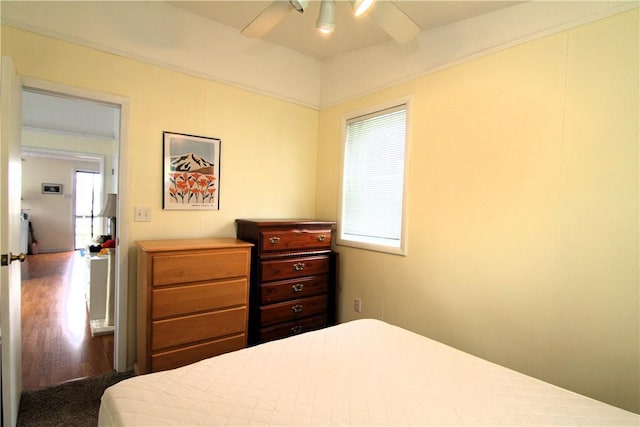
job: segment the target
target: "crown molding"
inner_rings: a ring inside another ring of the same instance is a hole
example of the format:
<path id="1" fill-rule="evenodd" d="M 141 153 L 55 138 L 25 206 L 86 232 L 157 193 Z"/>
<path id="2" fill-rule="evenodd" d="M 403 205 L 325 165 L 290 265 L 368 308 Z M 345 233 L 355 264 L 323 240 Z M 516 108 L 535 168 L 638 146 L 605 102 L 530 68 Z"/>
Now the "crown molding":
<path id="1" fill-rule="evenodd" d="M 638 7 L 640 2 L 635 1 L 530 1 L 421 33 L 412 44 L 401 46 L 391 41 L 320 61 L 262 40 L 248 39 L 235 30 L 189 12 L 165 2 L 2 2 L 2 23 L 7 25 L 199 77 L 316 109 L 322 109 L 486 55 Z"/>
<path id="2" fill-rule="evenodd" d="M 238 88 L 256 92 L 314 108 L 319 107 L 320 62 L 312 58 L 259 39 L 249 39 L 233 29 L 189 12 L 166 2 L 90 2 L 42 1 L 34 2 L 0 2 L 3 24 L 68 42 L 173 70 Z"/>
<path id="3" fill-rule="evenodd" d="M 593 1 L 561 2 L 530 1 L 421 33 L 411 45 L 400 47 L 389 42 L 373 46 L 326 60 L 323 64 L 320 107 L 327 108 L 449 67 L 585 24 L 634 9 L 640 5 L 639 1 Z"/>

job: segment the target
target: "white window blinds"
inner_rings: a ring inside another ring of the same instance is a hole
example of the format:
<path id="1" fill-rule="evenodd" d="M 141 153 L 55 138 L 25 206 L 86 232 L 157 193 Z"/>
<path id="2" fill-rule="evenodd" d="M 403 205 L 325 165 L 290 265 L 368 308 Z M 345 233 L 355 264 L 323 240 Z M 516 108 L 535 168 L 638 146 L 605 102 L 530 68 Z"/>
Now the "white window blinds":
<path id="1" fill-rule="evenodd" d="M 403 211 L 403 193 L 407 120 L 407 105 L 403 104 L 395 107 L 347 120 L 344 160 L 343 180 L 341 239 L 399 248 L 401 246 Z"/>

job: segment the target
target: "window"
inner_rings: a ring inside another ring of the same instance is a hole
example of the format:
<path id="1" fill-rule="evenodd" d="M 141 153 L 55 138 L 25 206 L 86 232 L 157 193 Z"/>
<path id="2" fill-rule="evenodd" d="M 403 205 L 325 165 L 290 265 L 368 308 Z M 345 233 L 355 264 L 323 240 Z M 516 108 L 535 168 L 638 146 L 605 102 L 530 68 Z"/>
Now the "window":
<path id="1" fill-rule="evenodd" d="M 344 125 L 344 142 L 340 220 L 338 230 L 338 244 L 399 254 L 405 254 L 405 199 L 404 195 L 406 170 L 407 122 L 409 106 L 409 100 L 404 101 L 346 118 Z"/>
<path id="2" fill-rule="evenodd" d="M 89 244 L 99 233 L 101 229 L 102 218 L 97 217 L 102 185 L 101 176 L 97 172 L 85 171 L 75 171 L 75 178 L 75 249 L 86 248 Z"/>

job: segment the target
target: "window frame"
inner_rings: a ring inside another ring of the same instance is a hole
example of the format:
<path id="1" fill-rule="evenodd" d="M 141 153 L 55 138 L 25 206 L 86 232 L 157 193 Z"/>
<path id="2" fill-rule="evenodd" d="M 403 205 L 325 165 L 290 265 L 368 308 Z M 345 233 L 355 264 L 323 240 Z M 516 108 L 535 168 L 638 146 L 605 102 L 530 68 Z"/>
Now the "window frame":
<path id="1" fill-rule="evenodd" d="M 341 126 L 341 145 L 339 171 L 338 206 L 338 214 L 336 244 L 338 245 L 403 256 L 407 256 L 408 238 L 408 215 L 410 163 L 409 164 L 411 141 L 412 109 L 413 96 L 409 96 L 382 103 L 343 115 Z M 404 105 L 406 109 L 406 122 L 405 137 L 403 183 L 402 197 L 400 243 L 398 247 L 381 244 L 358 241 L 343 237 L 343 208 L 345 192 L 344 185 L 345 162 L 347 143 L 347 128 L 348 122 L 359 117 L 371 116 Z"/>

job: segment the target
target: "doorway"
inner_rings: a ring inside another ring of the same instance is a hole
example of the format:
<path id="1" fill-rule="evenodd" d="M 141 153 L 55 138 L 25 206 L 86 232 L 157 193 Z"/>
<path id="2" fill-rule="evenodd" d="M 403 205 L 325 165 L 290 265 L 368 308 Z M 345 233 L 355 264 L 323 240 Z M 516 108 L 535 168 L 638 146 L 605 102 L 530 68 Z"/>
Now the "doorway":
<path id="1" fill-rule="evenodd" d="M 72 242 L 73 250 L 90 236 L 102 231 L 103 218 L 97 217 L 96 213 L 103 202 L 103 195 L 114 192 L 120 200 L 126 199 L 128 193 L 126 188 L 120 188 L 119 182 L 126 182 L 126 156 L 121 156 L 122 148 L 127 136 L 127 125 L 121 121 L 128 116 L 128 100 L 121 97 L 27 78 L 23 80 L 23 95 L 28 98 L 39 98 L 35 105 L 48 107 L 48 111 L 56 113 L 49 126 L 72 122 L 85 126 L 74 132 L 67 129 L 49 129 L 40 127 L 26 112 L 27 108 L 23 108 L 23 132 L 39 135 L 37 141 L 42 141 L 41 136 L 46 132 L 55 135 L 58 142 L 72 135 L 91 140 L 94 147 L 102 146 L 103 150 L 97 154 L 105 159 L 100 165 L 101 174 L 95 174 L 104 180 L 102 187 L 92 185 L 93 202 L 91 204 L 92 213 L 78 212 L 81 225 L 76 234 L 74 220 L 74 237 Z M 126 284 L 128 275 L 127 268 L 127 251 L 116 249 L 115 275 L 115 304 L 112 367 L 119 372 L 130 370 L 127 358 L 127 316 L 128 292 L 120 290 L 120 284 Z M 91 105 L 99 110 L 111 112 L 115 119 L 101 129 L 113 132 L 112 138 L 101 134 L 93 135 L 86 128 L 96 121 L 86 115 L 88 108 L 82 108 L 70 114 L 66 108 L 50 107 L 61 103 L 80 104 L 84 106 Z M 61 146 L 40 145 L 38 149 L 86 155 L 86 149 L 75 144 Z M 126 216 L 118 213 L 118 236 L 114 236 L 124 248 L 128 247 Z M 74 209 L 73 216 L 77 215 Z"/>

